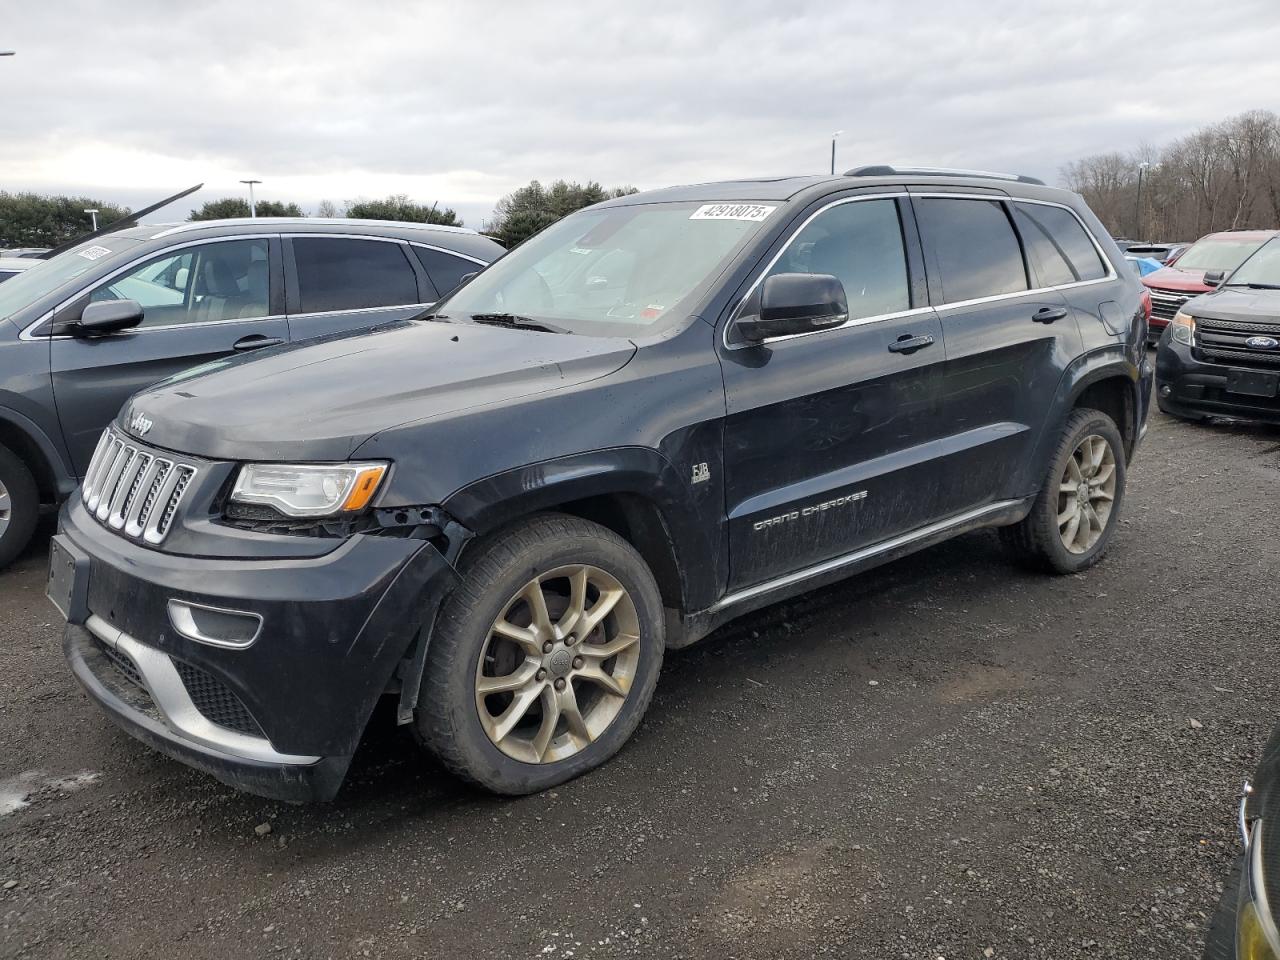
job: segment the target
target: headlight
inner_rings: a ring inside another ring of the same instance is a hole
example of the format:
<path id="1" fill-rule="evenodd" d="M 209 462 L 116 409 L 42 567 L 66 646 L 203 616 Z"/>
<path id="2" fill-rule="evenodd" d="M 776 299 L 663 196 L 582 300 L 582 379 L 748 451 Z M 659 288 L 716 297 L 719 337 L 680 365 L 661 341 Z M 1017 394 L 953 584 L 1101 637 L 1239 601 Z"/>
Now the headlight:
<path id="1" fill-rule="evenodd" d="M 241 467 L 231 494 L 232 502 L 270 506 L 287 516 L 302 518 L 322 517 L 361 510 L 370 502 L 388 468 L 385 462 L 335 464 L 245 464 Z"/>
<path id="2" fill-rule="evenodd" d="M 1192 346 L 1195 326 L 1195 317 L 1179 310 L 1171 323 L 1171 336 L 1173 341 Z"/>

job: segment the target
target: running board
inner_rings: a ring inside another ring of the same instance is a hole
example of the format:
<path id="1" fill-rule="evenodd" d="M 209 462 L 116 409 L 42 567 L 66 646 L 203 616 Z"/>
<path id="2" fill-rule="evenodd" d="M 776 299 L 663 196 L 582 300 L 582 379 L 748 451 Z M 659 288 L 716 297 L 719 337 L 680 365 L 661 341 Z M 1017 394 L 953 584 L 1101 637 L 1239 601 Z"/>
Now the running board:
<path id="1" fill-rule="evenodd" d="M 919 541 L 929 540 L 956 528 L 979 525 L 980 521 L 996 514 L 1012 511 L 1026 502 L 1021 500 L 1005 500 L 962 513 L 895 537 L 786 575 L 726 595 L 710 608 L 709 613 L 714 615 L 738 605 L 839 571 L 910 546 Z"/>

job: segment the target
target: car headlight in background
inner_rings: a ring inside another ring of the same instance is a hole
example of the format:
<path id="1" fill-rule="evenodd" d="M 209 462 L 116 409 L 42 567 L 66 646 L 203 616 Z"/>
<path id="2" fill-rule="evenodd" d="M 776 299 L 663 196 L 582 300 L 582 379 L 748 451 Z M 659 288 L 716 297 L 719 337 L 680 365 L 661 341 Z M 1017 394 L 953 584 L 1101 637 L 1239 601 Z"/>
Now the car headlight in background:
<path id="1" fill-rule="evenodd" d="M 1235 957 L 1239 960 L 1280 960 L 1280 939 L 1268 901 L 1262 856 L 1264 819 L 1253 822 L 1241 883 L 1241 890 L 1237 916 Z"/>
<path id="2" fill-rule="evenodd" d="M 231 501 L 238 503 L 270 506 L 286 516 L 300 518 L 315 518 L 359 511 L 369 504 L 389 466 L 385 461 L 335 464 L 264 464 L 250 463 L 242 465 L 231 494 Z"/>
<path id="3" fill-rule="evenodd" d="M 1195 317 L 1179 310 L 1170 325 L 1172 339 L 1176 342 L 1192 346 L 1195 326 Z"/>

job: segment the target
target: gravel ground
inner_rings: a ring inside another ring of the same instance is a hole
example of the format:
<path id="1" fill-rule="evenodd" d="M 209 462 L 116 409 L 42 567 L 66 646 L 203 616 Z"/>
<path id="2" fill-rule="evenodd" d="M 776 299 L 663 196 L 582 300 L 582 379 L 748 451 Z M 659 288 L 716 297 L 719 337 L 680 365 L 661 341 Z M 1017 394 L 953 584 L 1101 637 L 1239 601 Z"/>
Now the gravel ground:
<path id="1" fill-rule="evenodd" d="M 843 584 L 746 618 L 667 662 L 649 717 L 620 757 L 597 773 L 537 797 L 501 801 L 464 790 L 415 750 L 407 733 L 376 716 L 347 786 L 334 804 L 300 808 L 243 796 L 144 749 L 108 724 L 82 695 L 62 663 L 57 616 L 42 595 L 47 532 L 17 567 L 0 576 L 0 955 L 7 957 L 337 957 L 954 958 L 1195 957 L 1235 845 L 1233 818 L 1238 791 L 1268 736 L 1280 669 L 1275 612 L 1280 431 L 1257 427 L 1187 425 L 1157 415 L 1131 475 L 1123 525 L 1106 562 L 1082 575 L 1049 579 L 1010 566 L 991 533 L 976 533 Z"/>

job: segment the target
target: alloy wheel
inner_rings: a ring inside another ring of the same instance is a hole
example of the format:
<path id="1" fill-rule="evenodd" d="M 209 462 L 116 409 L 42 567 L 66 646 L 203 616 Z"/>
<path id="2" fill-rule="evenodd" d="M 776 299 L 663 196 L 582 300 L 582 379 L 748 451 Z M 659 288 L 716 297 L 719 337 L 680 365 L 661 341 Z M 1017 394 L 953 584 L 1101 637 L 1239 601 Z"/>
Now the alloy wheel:
<path id="1" fill-rule="evenodd" d="M 4 536 L 12 520 L 12 499 L 8 490 L 2 481 L 0 481 L 0 537 Z"/>
<path id="2" fill-rule="evenodd" d="M 1068 459 L 1059 483 L 1058 526 L 1060 537 L 1067 550 L 1075 554 L 1087 553 L 1098 541 L 1106 529 L 1115 501 L 1117 475 L 1115 455 L 1110 443 L 1102 436 L 1091 434 L 1082 440 Z"/>
<path id="3" fill-rule="evenodd" d="M 630 693 L 640 660 L 639 619 L 634 601 L 617 579 L 595 566 L 577 564 L 558 567 L 533 578 L 510 598 L 490 628 L 475 671 L 475 700 L 482 726 L 490 741 L 508 757 L 531 764 L 545 764 L 573 757 L 600 737 L 619 714 Z"/>

